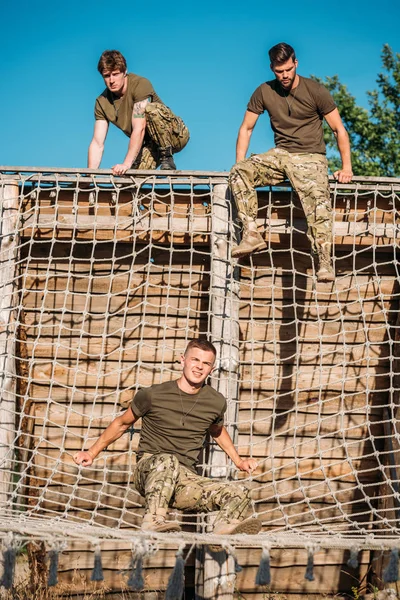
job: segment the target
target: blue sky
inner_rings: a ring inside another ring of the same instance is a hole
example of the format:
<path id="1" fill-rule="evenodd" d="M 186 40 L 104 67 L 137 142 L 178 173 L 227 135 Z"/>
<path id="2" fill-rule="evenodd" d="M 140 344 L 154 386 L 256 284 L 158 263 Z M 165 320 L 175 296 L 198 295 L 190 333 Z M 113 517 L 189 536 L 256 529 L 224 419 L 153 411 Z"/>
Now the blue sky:
<path id="1" fill-rule="evenodd" d="M 0 165 L 86 167 L 87 148 L 93 131 L 93 109 L 95 98 L 105 87 L 95 67 L 103 49 L 119 49 L 127 58 L 128 70 L 149 78 L 162 100 L 185 120 L 191 132 L 190 143 L 176 158 L 178 169 L 228 171 L 234 162 L 236 136 L 250 95 L 261 82 L 272 78 L 267 53 L 272 45 L 284 40 L 295 47 L 299 61 L 299 74 L 324 77 L 337 74 L 362 105 L 366 106 L 366 91 L 376 88 L 376 77 L 381 68 L 380 52 L 384 43 L 389 43 L 395 52 L 400 52 L 398 25 L 400 21 L 400 2 L 393 0 L 374 2 L 352 0 L 324 3 L 308 0 L 248 3 L 235 0 L 214 1 L 154 0 L 150 2 L 87 0 L 65 2 L 25 0 L 12 2 L 3 0 L 0 47 L 3 58 L 2 92 L 0 96 Z M 124 159 L 128 138 L 114 127 L 110 127 L 101 167 L 108 168 Z M 273 145 L 268 118 L 264 114 L 259 120 L 249 149 L 253 152 L 263 152 Z"/>

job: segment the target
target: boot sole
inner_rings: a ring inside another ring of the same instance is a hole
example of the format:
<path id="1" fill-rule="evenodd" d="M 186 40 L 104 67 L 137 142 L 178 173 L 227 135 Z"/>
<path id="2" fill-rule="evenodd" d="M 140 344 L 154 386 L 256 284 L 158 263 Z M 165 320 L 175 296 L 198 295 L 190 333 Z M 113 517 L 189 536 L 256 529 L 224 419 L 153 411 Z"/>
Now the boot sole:
<path id="1" fill-rule="evenodd" d="M 251 249 L 252 250 L 235 252 L 235 249 L 232 249 L 231 253 L 231 257 L 234 258 L 240 258 L 251 254 L 259 250 L 261 250 L 267 248 L 267 244 L 264 242 L 258 244 Z"/>
<path id="2" fill-rule="evenodd" d="M 259 533 L 262 528 L 262 524 L 258 519 L 252 518 L 241 522 L 237 524 L 233 531 L 228 534 L 221 534 L 224 535 L 235 535 L 240 534 L 255 535 Z M 208 546 L 211 552 L 216 553 L 222 551 L 222 546 L 213 544 Z"/>
<path id="3" fill-rule="evenodd" d="M 182 528 L 178 525 L 169 525 L 167 523 L 159 527 L 156 527 L 147 529 L 141 528 L 142 532 L 147 533 L 167 533 L 180 532 Z"/>

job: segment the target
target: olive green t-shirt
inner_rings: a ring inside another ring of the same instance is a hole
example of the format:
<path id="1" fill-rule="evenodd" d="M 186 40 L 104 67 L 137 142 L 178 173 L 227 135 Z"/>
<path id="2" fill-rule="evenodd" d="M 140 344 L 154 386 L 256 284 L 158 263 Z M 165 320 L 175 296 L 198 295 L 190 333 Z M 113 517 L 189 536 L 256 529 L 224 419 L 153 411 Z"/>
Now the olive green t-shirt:
<path id="1" fill-rule="evenodd" d="M 335 109 L 336 105 L 328 90 L 322 85 L 310 79 L 299 76 L 299 85 L 288 93 L 284 90 L 276 79 L 262 84 L 255 90 L 246 109 L 260 116 L 266 110 L 270 117 L 271 126 L 274 133 L 275 146 L 286 150 L 292 153 L 327 153 L 323 137 L 323 129 L 322 125 L 323 117 Z"/>
<path id="2" fill-rule="evenodd" d="M 96 120 L 105 120 L 114 124 L 120 129 L 130 138 L 132 131 L 132 121 L 133 105 L 137 102 L 150 98 L 152 102 L 163 103 L 154 90 L 152 85 L 149 80 L 145 78 L 132 73 L 127 74 L 128 81 L 126 93 L 120 98 L 114 95 L 108 88 L 96 99 L 94 113 Z"/>
<path id="3" fill-rule="evenodd" d="M 175 455 L 179 462 L 183 465 L 194 471 L 207 431 L 212 424 L 223 425 L 226 402 L 224 396 L 208 385 L 204 385 L 196 394 L 188 394 L 178 389 L 177 381 L 171 381 L 138 390 L 131 404 L 131 409 L 136 417 L 142 417 L 142 425 L 138 451 L 138 459 L 145 453 L 169 453 Z"/>

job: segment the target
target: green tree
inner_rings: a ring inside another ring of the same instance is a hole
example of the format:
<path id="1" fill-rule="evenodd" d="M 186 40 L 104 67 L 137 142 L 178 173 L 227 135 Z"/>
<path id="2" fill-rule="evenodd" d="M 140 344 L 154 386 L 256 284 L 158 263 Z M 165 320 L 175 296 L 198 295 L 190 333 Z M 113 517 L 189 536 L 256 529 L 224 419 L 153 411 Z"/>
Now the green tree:
<path id="1" fill-rule="evenodd" d="M 353 171 L 355 175 L 374 176 L 400 176 L 400 53 L 394 54 L 390 46 L 385 44 L 382 51 L 382 58 L 383 72 L 379 74 L 377 78 L 378 89 L 368 93 L 369 110 L 357 105 L 355 98 L 339 80 L 338 76 L 326 77 L 325 81 L 315 77 L 313 78 L 326 86 L 333 96 L 345 126 L 349 134 L 352 150 L 352 157 Z M 324 127 L 324 133 L 325 141 L 327 145 L 330 168 L 334 171 L 341 167 L 341 163 L 335 139 L 329 127 Z"/>

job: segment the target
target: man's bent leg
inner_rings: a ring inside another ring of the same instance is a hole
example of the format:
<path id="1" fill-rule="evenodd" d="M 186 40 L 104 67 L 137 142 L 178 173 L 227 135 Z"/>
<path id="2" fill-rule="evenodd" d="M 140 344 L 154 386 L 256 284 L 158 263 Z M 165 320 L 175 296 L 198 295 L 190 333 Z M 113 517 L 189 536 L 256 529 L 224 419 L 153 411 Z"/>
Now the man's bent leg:
<path id="1" fill-rule="evenodd" d="M 328 168 L 326 156 L 318 154 L 292 154 L 291 163 L 287 169 L 288 176 L 300 199 L 306 216 L 308 228 L 308 236 L 311 242 L 313 250 L 318 256 L 319 266 L 317 277 L 319 281 L 333 281 L 335 277 L 331 257 L 332 236 L 333 230 L 332 210 L 328 176 Z"/>
<path id="2" fill-rule="evenodd" d="M 131 167 L 132 169 L 145 170 L 151 170 L 156 169 L 157 165 L 158 151 L 156 147 L 151 143 L 148 145 L 143 145 L 136 159 Z"/>
<path id="3" fill-rule="evenodd" d="M 146 127 L 148 134 L 154 143 L 158 146 L 160 153 L 160 165 L 161 169 L 176 169 L 172 154 L 177 153 L 185 147 L 189 140 L 189 132 L 181 118 L 176 116 L 168 107 L 160 103 L 149 103 L 146 107 L 145 111 L 146 117 Z"/>
<path id="4" fill-rule="evenodd" d="M 146 509 L 145 515 L 143 520 L 142 529 L 152 531 L 175 531 L 181 529 L 177 523 L 166 521 L 167 509 L 174 493 L 179 471 L 179 463 L 176 457 L 170 454 L 156 454 L 154 455 L 145 455 L 139 462 L 136 467 L 134 474 L 134 484 L 136 489 L 144 496 Z"/>
<path id="5" fill-rule="evenodd" d="M 194 510 L 198 512 L 204 512 L 219 511 L 215 523 L 215 531 L 219 533 L 236 533 L 240 532 L 257 533 L 261 527 L 261 522 L 257 519 L 244 519 L 251 503 L 250 492 L 247 488 L 239 483 L 231 482 L 223 482 L 199 476 L 180 466 L 179 478 L 177 482 L 173 506 L 182 510 Z M 249 523 L 243 531 L 237 531 L 239 523 Z"/>
<path id="6" fill-rule="evenodd" d="M 256 222 L 258 207 L 257 194 L 254 187 L 266 185 L 272 185 L 281 182 L 285 176 L 281 166 L 282 156 L 286 153 L 277 149 L 273 149 L 264 154 L 254 155 L 237 163 L 231 170 L 229 180 L 230 187 L 236 203 L 239 218 L 244 225 L 244 234 L 241 243 L 232 249 L 232 257 L 241 257 L 266 247 L 266 243 L 258 231 Z"/>
<path id="7" fill-rule="evenodd" d="M 222 482 L 199 476 L 181 467 L 174 500 L 174 506 L 183 510 L 191 509 L 201 512 L 208 512 L 220 510 L 214 523 L 214 533 L 221 535 L 228 535 L 244 533 L 249 534 L 257 534 L 263 525 L 258 518 L 244 518 L 251 502 L 249 489 L 237 483 Z M 208 546 L 211 551 L 217 552 L 221 550 L 219 545 L 212 544 Z"/>

